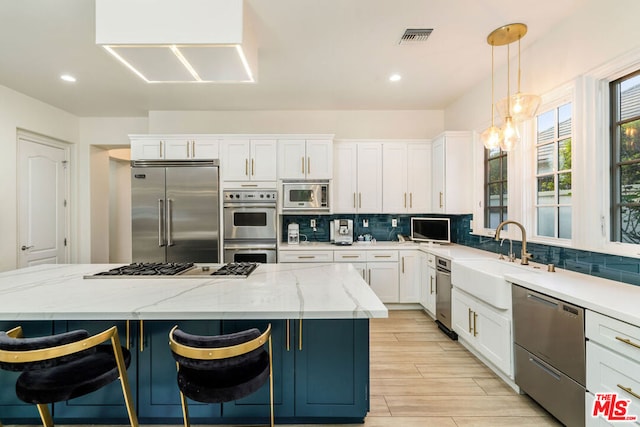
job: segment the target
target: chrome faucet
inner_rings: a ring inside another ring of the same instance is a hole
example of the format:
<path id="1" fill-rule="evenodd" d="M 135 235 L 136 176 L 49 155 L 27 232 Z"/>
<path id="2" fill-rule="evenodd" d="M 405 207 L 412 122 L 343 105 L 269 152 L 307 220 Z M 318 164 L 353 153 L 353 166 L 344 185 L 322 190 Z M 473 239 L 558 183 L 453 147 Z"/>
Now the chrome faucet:
<path id="1" fill-rule="evenodd" d="M 511 220 L 507 220 L 500 223 L 496 229 L 495 241 L 500 241 L 500 234 L 502 229 L 504 225 L 509 224 L 513 224 L 519 227 L 521 231 L 522 237 L 521 262 L 522 265 L 527 265 L 529 264 L 528 260 L 533 257 L 531 253 L 527 253 L 526 248 L 526 232 L 524 227 L 520 223 Z"/>

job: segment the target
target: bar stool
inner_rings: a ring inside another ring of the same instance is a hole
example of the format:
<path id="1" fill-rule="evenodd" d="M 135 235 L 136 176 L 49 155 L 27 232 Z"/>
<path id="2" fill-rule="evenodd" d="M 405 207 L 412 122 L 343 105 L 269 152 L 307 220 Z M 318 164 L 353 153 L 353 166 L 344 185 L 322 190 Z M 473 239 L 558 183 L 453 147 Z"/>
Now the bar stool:
<path id="1" fill-rule="evenodd" d="M 264 333 L 255 328 L 235 333 L 215 336 L 205 336 L 189 334 L 175 327 L 169 332 L 169 346 L 177 363 L 177 381 L 180 392 L 185 427 L 190 427 L 187 401 L 187 397 L 195 401 L 207 403 L 219 403 L 233 401 L 249 395 L 261 388 L 269 377 L 270 383 L 270 426 L 274 427 L 272 356 L 271 325 L 269 325 Z M 263 346 L 268 340 L 268 354 Z"/>
<path id="2" fill-rule="evenodd" d="M 130 422 L 132 427 L 138 426 L 126 370 L 130 363 L 131 357 L 129 351 L 120 345 L 116 326 L 92 336 L 86 330 L 77 330 L 51 336 L 28 338 L 23 338 L 22 328 L 19 326 L 6 332 L 0 330 L 0 369 L 22 372 L 16 382 L 16 395 L 22 401 L 36 405 L 44 426 L 53 427 L 53 421 L 48 408 L 48 404 L 65 401 L 91 393 L 111 383 L 119 377 Z M 107 341 L 111 341 L 111 345 L 99 345 Z"/>

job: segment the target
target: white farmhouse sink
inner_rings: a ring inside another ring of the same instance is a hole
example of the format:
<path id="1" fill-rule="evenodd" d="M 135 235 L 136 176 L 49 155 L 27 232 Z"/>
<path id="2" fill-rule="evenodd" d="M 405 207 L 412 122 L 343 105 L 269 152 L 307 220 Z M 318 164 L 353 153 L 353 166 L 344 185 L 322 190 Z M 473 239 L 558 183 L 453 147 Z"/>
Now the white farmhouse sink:
<path id="1" fill-rule="evenodd" d="M 452 285 L 469 293 L 495 307 L 502 309 L 507 309 L 511 308 L 511 287 L 504 277 L 507 274 L 530 273 L 539 274 L 539 270 L 534 270 L 531 265 L 525 266 L 516 263 L 512 263 L 504 260 L 484 258 L 482 259 L 470 259 L 454 261 L 452 263 L 451 273 Z"/>

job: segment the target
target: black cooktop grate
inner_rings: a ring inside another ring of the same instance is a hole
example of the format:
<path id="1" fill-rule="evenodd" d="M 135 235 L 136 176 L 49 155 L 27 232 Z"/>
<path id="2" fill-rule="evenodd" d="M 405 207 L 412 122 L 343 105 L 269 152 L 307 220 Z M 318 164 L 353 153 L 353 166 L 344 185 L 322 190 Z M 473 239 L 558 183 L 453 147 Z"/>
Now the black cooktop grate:
<path id="1" fill-rule="evenodd" d="M 134 263 L 119 267 L 103 272 L 97 273 L 96 276 L 155 276 L 159 275 L 164 276 L 170 276 L 179 274 L 193 267 L 195 263 Z"/>

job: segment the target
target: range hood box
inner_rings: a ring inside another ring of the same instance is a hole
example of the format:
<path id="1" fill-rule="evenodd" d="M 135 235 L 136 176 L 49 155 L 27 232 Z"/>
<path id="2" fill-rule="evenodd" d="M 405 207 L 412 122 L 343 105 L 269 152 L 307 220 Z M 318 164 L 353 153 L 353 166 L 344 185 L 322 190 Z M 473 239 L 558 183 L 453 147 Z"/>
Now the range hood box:
<path id="1" fill-rule="evenodd" d="M 257 67 L 257 50 L 251 30 L 249 13 L 242 0 L 96 0 L 96 44 L 108 47 L 137 70 L 149 81 L 194 81 L 170 49 L 171 45 L 176 46 L 187 61 L 191 64 L 203 81 L 254 81 Z"/>

